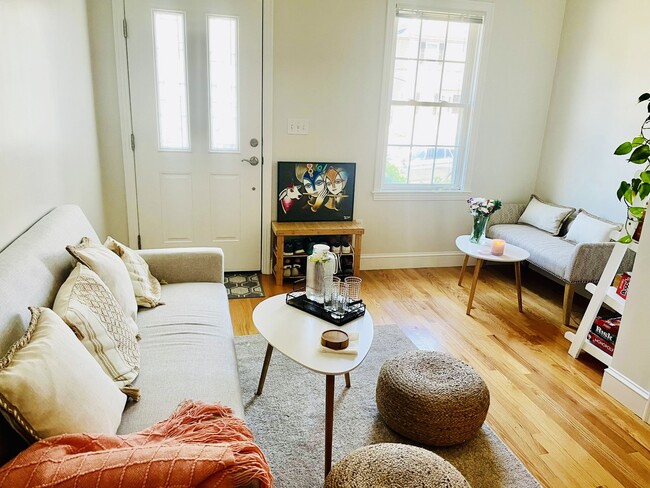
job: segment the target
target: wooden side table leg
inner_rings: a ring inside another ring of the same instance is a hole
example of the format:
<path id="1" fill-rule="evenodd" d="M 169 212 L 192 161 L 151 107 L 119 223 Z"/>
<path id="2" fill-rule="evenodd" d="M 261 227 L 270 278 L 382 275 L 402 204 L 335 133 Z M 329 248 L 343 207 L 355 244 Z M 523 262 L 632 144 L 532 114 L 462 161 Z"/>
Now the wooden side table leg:
<path id="1" fill-rule="evenodd" d="M 354 251 L 353 274 L 358 277 L 360 273 L 360 261 L 362 241 L 362 235 L 357 233 L 354 237 Z"/>
<path id="2" fill-rule="evenodd" d="M 473 279 L 469 297 L 468 304 L 466 312 L 467 315 L 470 315 L 472 304 L 479 275 L 483 262 L 481 259 L 477 259 L 474 269 Z"/>
<path id="3" fill-rule="evenodd" d="M 469 255 L 465 255 L 464 261 L 462 266 L 459 278 L 458 285 L 458 286 L 462 286 L 462 282 L 465 274 L 469 258 Z"/>
<path id="4" fill-rule="evenodd" d="M 278 235 L 276 239 L 276 264 L 275 269 L 276 285 L 281 286 L 283 283 L 283 276 L 284 254 L 284 235 Z"/>
<path id="5" fill-rule="evenodd" d="M 325 424 L 325 478 L 331 469 L 332 451 L 333 425 L 334 395 L 334 383 L 335 375 L 326 375 L 326 401 Z"/>
<path id="6" fill-rule="evenodd" d="M 346 374 L 345 372 L 345 378 L 346 388 L 350 388 L 351 386 L 351 384 L 350 375 L 348 371 Z"/>
<path id="7" fill-rule="evenodd" d="M 256 395 L 261 395 L 262 393 L 269 365 L 273 351 L 273 346 L 268 343 L 266 352 L 262 370 L 256 393 Z"/>
<path id="8" fill-rule="evenodd" d="M 523 312 L 522 302 L 521 279 L 521 275 L 520 262 L 516 262 L 514 263 L 515 267 L 515 275 L 517 291 L 518 301 L 518 308 L 519 312 Z"/>

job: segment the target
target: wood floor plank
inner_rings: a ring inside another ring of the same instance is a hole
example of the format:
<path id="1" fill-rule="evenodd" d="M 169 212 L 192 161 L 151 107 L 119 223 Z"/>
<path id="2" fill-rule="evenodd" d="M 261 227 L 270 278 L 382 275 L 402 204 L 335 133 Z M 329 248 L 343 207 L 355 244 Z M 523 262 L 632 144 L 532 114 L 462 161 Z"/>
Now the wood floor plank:
<path id="1" fill-rule="evenodd" d="M 563 287 L 530 270 L 522 269 L 523 313 L 518 312 L 514 273 L 511 266 L 486 266 L 481 271 L 471 315 L 465 313 L 473 269 L 468 269 L 463 287 L 457 285 L 461 267 L 363 271 L 362 297 L 377 324 L 397 324 L 420 349 L 445 351 L 467 362 L 484 378 L 490 390 L 491 404 L 487 420 L 494 430 L 545 487 L 566 487 L 647 488 L 650 484 L 650 426 L 600 389 L 604 366 L 589 355 L 582 354 L 577 360 L 568 355 L 569 344 L 562 335 L 569 329 L 561 324 Z M 253 334 L 257 332 L 252 321 L 252 310 L 263 299 L 239 299 L 229 301 L 235 335 Z M 290 291 L 292 285 L 277 286 L 271 276 L 262 276 L 262 284 L 267 296 Z M 587 301 L 577 295 L 571 324 L 575 330 Z"/>

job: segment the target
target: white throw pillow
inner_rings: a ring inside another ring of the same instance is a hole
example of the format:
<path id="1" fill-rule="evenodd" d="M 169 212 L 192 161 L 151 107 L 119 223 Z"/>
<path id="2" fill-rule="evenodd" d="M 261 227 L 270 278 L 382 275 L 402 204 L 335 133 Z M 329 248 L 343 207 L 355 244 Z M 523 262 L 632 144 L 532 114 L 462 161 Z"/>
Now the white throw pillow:
<path id="1" fill-rule="evenodd" d="M 126 316 L 109 289 L 94 272 L 79 262 L 58 292 L 54 303 L 53 309 L 73 331 L 77 337 L 106 373 L 126 394 L 137 399 L 140 391 L 130 386 L 139 373 L 140 355 L 137 341 L 133 332 L 132 318 Z"/>
<path id="2" fill-rule="evenodd" d="M 532 195 L 529 203 L 518 221 L 520 223 L 528 224 L 550 233 L 555 236 L 559 235 L 563 222 L 574 212 L 575 208 L 564 207 L 546 203 L 541 201 L 534 195 Z"/>
<path id="3" fill-rule="evenodd" d="M 612 222 L 599 218 L 581 209 L 570 226 L 565 239 L 576 243 L 588 243 L 609 242 L 611 232 L 615 230 L 620 230 L 621 226 Z"/>
<path id="4" fill-rule="evenodd" d="M 29 442 L 56 435 L 71 433 L 96 433 L 115 434 L 121 421 L 121 417 L 127 398 L 110 379 L 58 315 L 46 308 L 30 308 L 32 315 L 28 330 L 9 350 L 0 361 L 0 410 L 9 423 Z"/>
<path id="5" fill-rule="evenodd" d="M 127 316 L 133 318 L 133 323 L 136 327 L 134 333 L 137 334 L 137 326 L 135 322 L 137 314 L 137 305 L 134 291 L 128 271 L 121 259 L 114 253 L 102 245 L 94 242 L 85 236 L 79 245 L 65 247 L 68 251 L 75 259 L 94 271 L 111 291 Z"/>
<path id="6" fill-rule="evenodd" d="M 116 254 L 124 263 L 128 271 L 134 290 L 136 301 L 139 306 L 150 308 L 156 307 L 161 304 L 161 286 L 159 282 L 150 272 L 149 267 L 145 260 L 133 250 L 117 241 L 109 236 L 103 245 Z"/>

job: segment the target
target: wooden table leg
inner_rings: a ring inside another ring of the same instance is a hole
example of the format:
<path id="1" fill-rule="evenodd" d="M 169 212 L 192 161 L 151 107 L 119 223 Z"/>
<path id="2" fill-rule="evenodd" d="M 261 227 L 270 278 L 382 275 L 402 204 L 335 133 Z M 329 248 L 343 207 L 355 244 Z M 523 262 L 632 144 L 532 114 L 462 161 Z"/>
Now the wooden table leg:
<path id="1" fill-rule="evenodd" d="M 261 395 L 262 393 L 269 365 L 273 351 L 273 346 L 268 343 L 266 352 L 262 370 L 258 386 L 256 393 L 256 395 Z"/>
<path id="2" fill-rule="evenodd" d="M 521 279 L 521 275 L 520 262 L 516 262 L 514 263 L 515 267 L 515 275 L 517 291 L 518 301 L 518 308 L 519 312 L 523 312 L 522 302 Z"/>
<path id="3" fill-rule="evenodd" d="M 458 285 L 458 286 L 462 286 L 462 282 L 465 274 L 469 258 L 469 255 L 465 255 L 464 261 L 462 266 L 459 278 Z"/>
<path id="4" fill-rule="evenodd" d="M 474 269 L 473 279 L 469 297 L 468 304 L 466 312 L 467 315 L 470 315 L 472 304 L 479 275 L 481 267 L 482 267 L 483 261 L 482 259 L 477 259 Z"/>
<path id="5" fill-rule="evenodd" d="M 331 469 L 332 451 L 333 425 L 334 395 L 334 383 L 335 375 L 326 375 L 326 398 L 325 427 L 325 478 Z"/>
<path id="6" fill-rule="evenodd" d="M 354 237 L 353 271 L 353 275 L 358 277 L 360 274 L 360 263 L 362 244 L 362 235 L 357 233 Z"/>
<path id="7" fill-rule="evenodd" d="M 350 375 L 348 371 L 346 374 L 345 372 L 345 378 L 346 388 L 350 388 L 351 386 L 351 384 Z"/>

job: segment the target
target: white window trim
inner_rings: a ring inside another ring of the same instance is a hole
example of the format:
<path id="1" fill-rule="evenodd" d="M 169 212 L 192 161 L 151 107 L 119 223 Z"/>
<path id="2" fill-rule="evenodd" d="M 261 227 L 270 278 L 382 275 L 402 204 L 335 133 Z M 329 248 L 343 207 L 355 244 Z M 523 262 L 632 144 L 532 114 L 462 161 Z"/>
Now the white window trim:
<path id="1" fill-rule="evenodd" d="M 373 200 L 460 200 L 468 198 L 471 194 L 472 161 L 474 161 L 475 143 L 474 137 L 475 121 L 479 119 L 482 96 L 481 80 L 485 79 L 487 56 L 493 16 L 495 7 L 493 3 L 474 0 L 389 0 L 387 4 L 385 46 L 380 110 L 375 167 L 375 178 L 373 196 Z M 415 185 L 397 190 L 384 188 L 385 163 L 387 148 L 388 126 L 391 102 L 397 22 L 396 21 L 396 12 L 398 8 L 430 10 L 439 10 L 484 16 L 482 36 L 475 61 L 474 74 L 474 89 L 470 96 L 473 101 L 467 123 L 467 142 L 463 156 L 462 173 L 460 177 L 460 187 L 456 189 L 418 189 Z"/>

